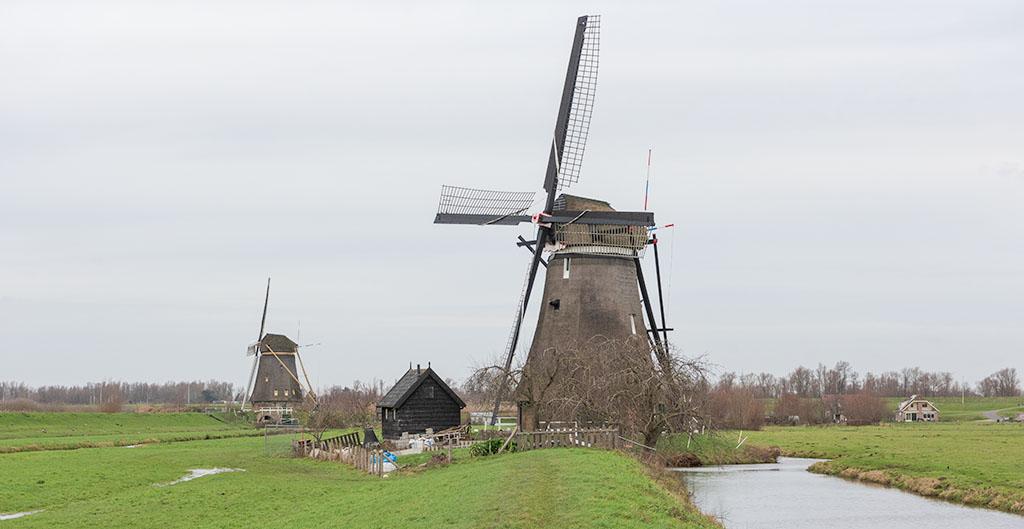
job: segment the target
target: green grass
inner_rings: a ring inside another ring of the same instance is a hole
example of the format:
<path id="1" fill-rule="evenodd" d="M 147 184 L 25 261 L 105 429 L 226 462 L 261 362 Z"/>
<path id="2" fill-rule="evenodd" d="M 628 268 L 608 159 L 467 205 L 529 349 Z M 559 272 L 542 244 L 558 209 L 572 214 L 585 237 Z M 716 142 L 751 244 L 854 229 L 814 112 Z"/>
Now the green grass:
<path id="1" fill-rule="evenodd" d="M 262 439 L 245 438 L 149 445 L 131 449 L 108 448 L 0 455 L 0 513 L 44 509 L 43 513 L 4 522 L 5 527 L 161 527 L 363 527 L 367 528 L 444 527 L 572 528 L 597 527 L 715 527 L 685 502 L 648 476 L 638 462 L 614 452 L 581 449 L 554 449 L 470 459 L 442 467 L 379 479 L 334 462 L 286 457 L 288 436 L 271 437 L 269 453 Z M 190 468 L 239 467 L 247 471 L 217 475 L 167 487 L 152 486 L 182 477 Z"/>
<path id="2" fill-rule="evenodd" d="M 110 413 L 84 413 L 4 412 L 0 415 L 0 453 L 22 451 L 68 449 L 88 447 L 119 446 L 158 441 L 175 441 L 230 437 L 263 434 L 247 423 L 228 415 L 216 415 L 196 413 Z"/>
<path id="3" fill-rule="evenodd" d="M 960 397 L 927 397 L 940 411 L 940 421 L 971 421 L 984 419 L 983 412 L 1013 408 L 1018 408 L 1024 406 L 1024 398 L 1020 397 L 967 397 L 962 404 Z M 900 398 L 885 398 L 886 402 L 894 413 L 900 401 L 905 400 Z"/>
<path id="4" fill-rule="evenodd" d="M 759 432 L 751 432 L 749 442 L 767 446 L 779 446 L 786 455 L 826 458 L 834 460 L 815 469 L 820 472 L 870 480 L 903 488 L 925 495 L 1016 512 L 1024 512 L 1024 425 L 975 422 L 949 423 L 915 423 L 857 427 L 771 427 Z"/>

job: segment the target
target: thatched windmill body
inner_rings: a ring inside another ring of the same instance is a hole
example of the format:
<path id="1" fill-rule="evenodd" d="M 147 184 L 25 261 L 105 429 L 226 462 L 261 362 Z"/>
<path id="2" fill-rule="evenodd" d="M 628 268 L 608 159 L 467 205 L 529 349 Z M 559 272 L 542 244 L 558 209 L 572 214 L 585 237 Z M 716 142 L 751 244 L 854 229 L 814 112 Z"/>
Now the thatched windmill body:
<path id="1" fill-rule="evenodd" d="M 264 330 L 269 302 L 270 279 L 268 278 L 265 301 L 258 340 L 247 347 L 247 356 L 254 356 L 243 407 L 251 406 L 259 422 L 277 422 L 292 415 L 294 408 L 308 399 L 315 403 L 316 396 L 312 389 L 299 352 L 300 346 L 285 335 L 268 333 L 264 334 Z M 306 387 L 300 379 L 300 371 Z"/>
<path id="2" fill-rule="evenodd" d="M 598 16 L 582 16 L 577 24 L 543 184 L 544 202 L 539 214 L 530 214 L 536 194 L 531 192 L 507 192 L 443 186 L 435 224 L 511 225 L 532 221 L 537 225 L 536 240 L 519 239 L 518 245 L 532 251 L 512 330 L 506 343 L 504 369 L 509 374 L 520 337 L 524 318 L 540 266 L 546 267 L 544 290 L 534 337 L 524 368 L 524 379 L 529 377 L 531 368 L 545 363 L 560 351 L 596 340 L 643 341 L 661 364 L 666 367 L 664 310 L 661 328 L 657 325 L 644 278 L 640 260 L 649 242 L 649 228 L 655 224 L 652 211 L 616 212 L 608 202 L 565 194 L 564 190 L 578 181 L 593 107 L 597 76 L 600 21 Z M 492 418 L 493 425 L 503 395 L 496 396 Z M 517 398 L 523 404 L 521 391 Z"/>

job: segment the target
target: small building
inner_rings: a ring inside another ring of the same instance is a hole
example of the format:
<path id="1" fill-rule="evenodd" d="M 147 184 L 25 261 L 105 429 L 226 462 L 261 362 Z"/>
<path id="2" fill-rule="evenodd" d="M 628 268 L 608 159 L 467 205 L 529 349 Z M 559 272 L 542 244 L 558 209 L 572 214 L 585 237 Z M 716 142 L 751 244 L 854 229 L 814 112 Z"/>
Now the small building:
<path id="1" fill-rule="evenodd" d="M 400 439 L 403 433 L 414 434 L 421 434 L 432 428 L 434 432 L 461 425 L 461 410 L 466 406 L 464 402 L 429 366 L 423 370 L 418 364 L 413 370 L 412 366 L 385 395 L 378 404 L 382 426 L 383 439 L 388 440 Z"/>
<path id="2" fill-rule="evenodd" d="M 916 395 L 912 395 L 909 399 L 900 403 L 896 415 L 896 422 L 916 422 L 920 421 L 929 422 L 935 422 L 939 420 L 939 410 L 935 407 L 933 403 Z"/>

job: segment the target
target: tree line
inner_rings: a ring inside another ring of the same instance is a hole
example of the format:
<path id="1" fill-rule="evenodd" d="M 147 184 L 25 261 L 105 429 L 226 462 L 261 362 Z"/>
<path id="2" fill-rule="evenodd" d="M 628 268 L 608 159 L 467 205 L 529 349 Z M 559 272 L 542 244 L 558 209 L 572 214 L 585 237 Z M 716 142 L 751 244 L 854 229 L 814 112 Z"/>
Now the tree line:
<path id="1" fill-rule="evenodd" d="M 52 385 L 32 387 L 20 382 L 8 382 L 0 381 L 0 401 L 26 400 L 41 404 L 100 405 L 113 403 L 126 404 L 174 404 L 178 405 L 208 403 L 227 401 L 240 401 L 243 397 L 241 388 L 230 382 L 208 380 L 155 383 L 110 381 L 90 383 L 82 385 Z"/>
<path id="2" fill-rule="evenodd" d="M 820 398 L 825 396 L 867 393 L 883 397 L 906 397 L 914 394 L 933 397 L 965 395 L 991 397 L 1012 397 L 1021 395 L 1020 381 L 1015 368 L 1003 368 L 973 384 L 957 380 L 951 372 L 930 372 L 917 367 L 879 373 L 868 372 L 863 375 L 854 370 L 848 362 L 840 361 L 830 368 L 820 363 L 815 369 L 799 366 L 786 375 L 778 376 L 768 373 L 750 373 L 738 375 L 732 371 L 719 375 L 718 386 L 727 388 L 736 387 L 749 390 L 758 398 L 780 398 L 786 394 L 804 398 Z"/>

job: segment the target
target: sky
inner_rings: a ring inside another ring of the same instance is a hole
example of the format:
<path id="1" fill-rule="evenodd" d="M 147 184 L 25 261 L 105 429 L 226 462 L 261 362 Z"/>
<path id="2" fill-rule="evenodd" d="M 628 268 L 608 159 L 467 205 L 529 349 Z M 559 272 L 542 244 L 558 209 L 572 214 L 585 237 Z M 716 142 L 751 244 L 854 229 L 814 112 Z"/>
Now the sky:
<path id="1" fill-rule="evenodd" d="M 1024 368 L 1024 67 L 1024 5 L 1014 0 L 623 2 L 416 2 L 8 0 L 0 3 L 0 333 L 4 338 L 0 378 L 38 385 L 110 380 L 155 381 L 216 378 L 244 384 L 250 371 L 244 348 L 258 335 L 265 280 L 273 276 L 267 328 L 307 345 L 302 356 L 316 386 L 398 378 L 410 363 L 430 363 L 442 376 L 460 379 L 502 351 L 511 325 L 528 254 L 513 243 L 532 228 L 432 225 L 441 184 L 512 190 L 540 189 L 576 15 L 602 14 L 601 61 L 596 102 L 578 194 L 607 199 L 619 210 L 642 209 L 646 151 L 653 148 L 651 207 L 658 223 L 676 224 L 661 234 L 670 339 L 687 355 L 705 355 L 721 371 L 786 373 L 795 366 L 846 361 L 862 372 L 918 366 L 973 381 L 1005 366 Z"/>

